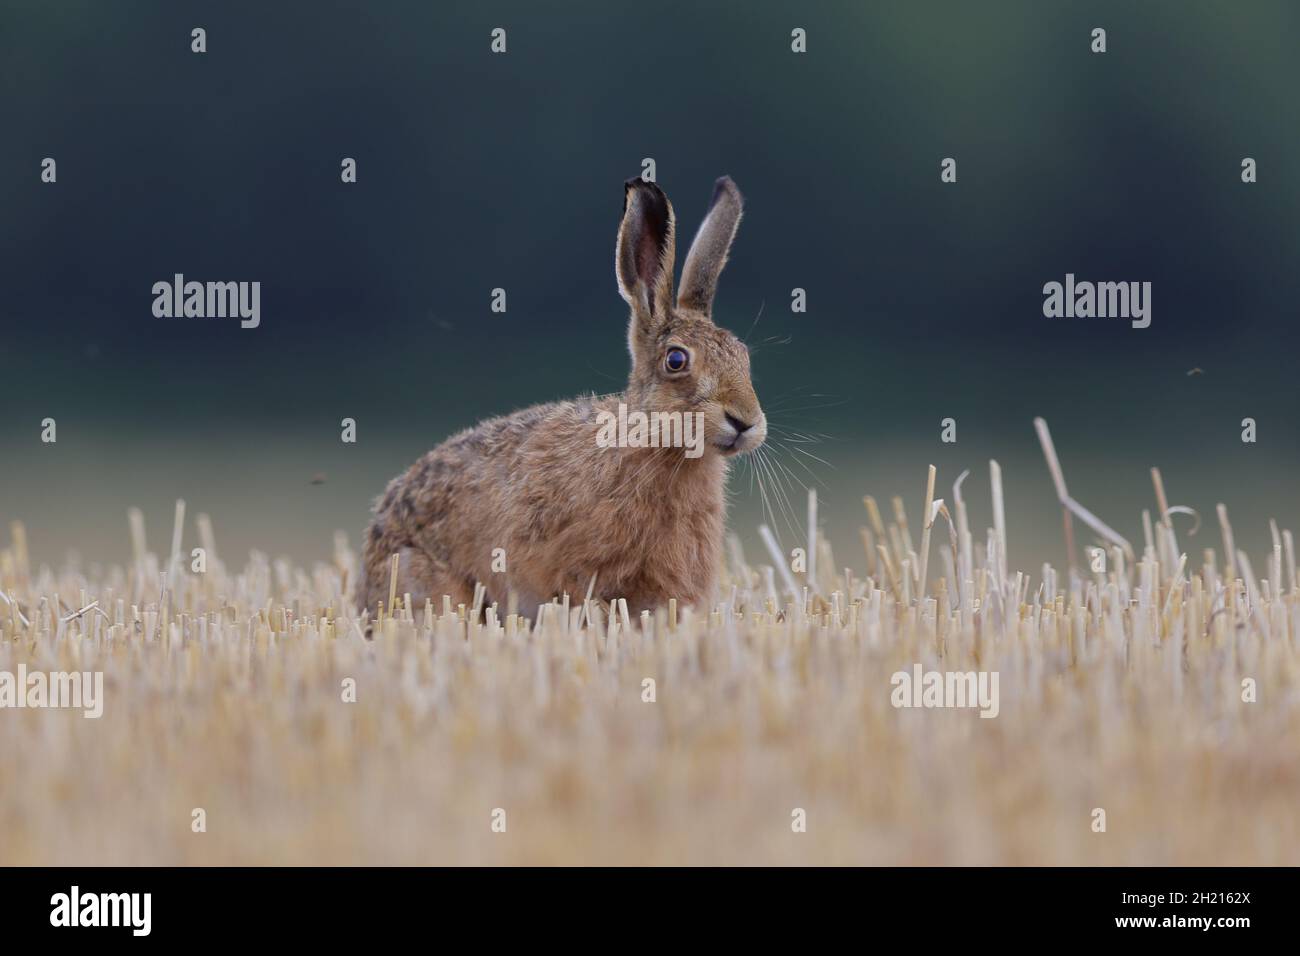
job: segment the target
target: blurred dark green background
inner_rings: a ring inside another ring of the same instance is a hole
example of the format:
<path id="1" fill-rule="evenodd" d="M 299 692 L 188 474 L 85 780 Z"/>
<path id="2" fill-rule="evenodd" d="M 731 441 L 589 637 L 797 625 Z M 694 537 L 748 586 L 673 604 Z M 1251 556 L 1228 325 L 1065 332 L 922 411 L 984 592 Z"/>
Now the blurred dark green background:
<path id="1" fill-rule="evenodd" d="M 1300 178 L 1300 5 L 1293 2 L 865 2 L 775 3 L 18 2 L 0 1 L 0 520 L 24 519 L 36 558 L 54 562 L 72 548 L 94 561 L 127 556 L 127 506 L 144 507 L 154 547 L 164 545 L 176 496 L 212 516 L 223 551 L 326 557 L 335 527 L 358 539 L 370 501 L 392 475 L 455 429 L 533 401 L 619 388 L 626 375 L 625 318 L 611 268 L 624 181 L 650 156 L 678 214 L 683 254 L 719 173 L 731 173 L 747 196 L 747 213 L 716 304 L 719 321 L 752 335 L 757 390 L 777 424 L 830 436 L 810 450 L 829 464 L 781 451 L 800 478 L 821 480 L 822 516 L 842 559 L 860 565 L 861 494 L 903 495 L 918 518 L 927 463 L 938 465 L 941 495 L 964 467 L 976 534 L 989 523 L 987 459 L 998 457 L 1006 474 L 1012 563 L 1060 562 L 1059 518 L 1030 419 L 1048 418 L 1074 495 L 1139 542 L 1141 508 L 1154 506 L 1147 469 L 1162 466 L 1171 500 L 1212 516 L 1215 501 L 1228 503 L 1242 547 L 1263 548 L 1270 515 L 1289 527 L 1299 520 L 1296 376 Z M 155 319 L 150 286 L 178 271 L 193 279 L 262 281 L 262 327 L 243 331 L 235 320 Z M 1042 317 L 1042 286 L 1070 271 L 1081 279 L 1152 281 L 1153 323 Z M 754 550 L 760 501 L 743 470 L 734 484 L 734 523 Z M 339 182 L 342 157 L 358 159 L 359 183 Z M 341 444 L 339 420 L 357 419 L 359 443 Z M 957 419 L 958 443 L 940 444 L 940 419 Z M 508 30 L 508 54 L 489 53 L 490 31 Z M 958 183 L 940 183 L 939 161 L 957 158 Z M 58 184 L 38 180 L 43 157 L 58 160 Z M 808 313 L 790 313 L 790 289 L 807 289 Z M 42 418 L 58 420 L 58 444 L 40 443 Z M 1090 30 L 1108 30 L 1108 53 L 1090 53 Z M 207 28 L 208 53 L 189 52 L 194 26 Z M 507 289 L 508 313 L 490 312 L 490 289 Z M 1240 182 L 1244 156 L 1258 160 L 1259 183 Z M 1240 421 L 1258 420 L 1259 443 L 1242 444 Z M 808 30 L 808 53 L 790 52 L 792 28 Z M 1210 527 L 1184 547 L 1218 545 Z"/>

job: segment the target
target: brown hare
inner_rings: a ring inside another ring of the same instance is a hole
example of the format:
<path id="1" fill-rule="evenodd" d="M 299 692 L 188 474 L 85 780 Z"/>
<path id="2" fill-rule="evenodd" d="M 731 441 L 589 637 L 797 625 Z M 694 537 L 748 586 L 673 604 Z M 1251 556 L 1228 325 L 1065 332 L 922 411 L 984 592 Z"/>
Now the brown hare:
<path id="1" fill-rule="evenodd" d="M 377 504 L 364 541 L 364 572 L 357 597 L 372 613 L 389 595 L 392 555 L 399 555 L 396 594 L 410 594 L 415 608 L 449 594 L 453 603 L 471 603 L 476 581 L 485 585 L 488 603 L 517 595 L 519 611 L 528 614 L 562 592 L 584 597 L 594 575 L 597 599 L 625 598 L 632 613 L 677 600 L 703 608 L 711 601 L 724 538 L 724 486 L 730 457 L 762 444 L 767 422 L 751 383 L 748 348 L 710 318 L 714 293 L 742 214 L 742 197 L 731 179 L 718 179 L 709 209 L 685 259 L 680 287 L 674 304 L 675 219 L 671 204 L 656 183 L 628 180 L 615 257 L 617 284 L 631 311 L 628 333 L 631 368 L 625 393 L 538 405 L 483 422 L 446 440 L 391 482 Z M 668 442 L 637 427 L 636 412 L 668 425 Z M 614 419 L 634 423 L 612 441 Z"/>

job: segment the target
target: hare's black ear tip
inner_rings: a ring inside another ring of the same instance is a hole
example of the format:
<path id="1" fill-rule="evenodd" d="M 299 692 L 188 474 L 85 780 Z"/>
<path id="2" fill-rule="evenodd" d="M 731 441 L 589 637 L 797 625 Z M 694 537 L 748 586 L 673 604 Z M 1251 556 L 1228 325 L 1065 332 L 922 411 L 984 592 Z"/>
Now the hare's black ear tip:
<path id="1" fill-rule="evenodd" d="M 634 177 L 625 181 L 624 188 L 624 206 L 625 212 L 633 196 L 639 193 L 643 195 L 642 204 L 649 203 L 652 208 L 667 208 L 668 202 L 666 195 L 656 182 L 647 181 L 640 177 Z"/>
<path id="2" fill-rule="evenodd" d="M 646 180 L 639 176 L 626 180 L 624 184 L 625 190 L 625 194 L 631 192 L 636 189 L 643 189 L 655 194 L 663 195 L 663 192 L 656 182 Z"/>

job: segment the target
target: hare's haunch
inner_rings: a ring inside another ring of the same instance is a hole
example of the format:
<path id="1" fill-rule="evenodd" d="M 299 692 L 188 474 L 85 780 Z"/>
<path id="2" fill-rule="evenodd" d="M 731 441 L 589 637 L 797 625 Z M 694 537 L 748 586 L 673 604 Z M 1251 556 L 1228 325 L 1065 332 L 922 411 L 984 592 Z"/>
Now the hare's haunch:
<path id="1" fill-rule="evenodd" d="M 614 260 L 620 292 L 631 308 L 627 339 L 632 361 L 626 393 L 533 406 L 453 435 L 392 481 L 378 502 L 364 541 L 364 575 L 357 598 L 373 612 L 390 590 L 391 556 L 399 555 L 397 596 L 409 593 L 417 609 L 429 598 L 470 604 L 476 581 L 486 586 L 488 601 L 504 602 L 514 591 L 525 614 L 563 592 L 582 597 L 594 575 L 598 599 L 625 598 L 633 613 L 673 599 L 703 607 L 711 599 L 724 536 L 727 458 L 758 447 L 766 436 L 766 420 L 752 386 L 747 346 L 711 320 L 712 300 L 742 213 L 742 196 L 729 178 L 718 179 L 710 207 L 687 256 L 674 304 L 675 221 L 672 206 L 656 183 L 628 180 Z"/>

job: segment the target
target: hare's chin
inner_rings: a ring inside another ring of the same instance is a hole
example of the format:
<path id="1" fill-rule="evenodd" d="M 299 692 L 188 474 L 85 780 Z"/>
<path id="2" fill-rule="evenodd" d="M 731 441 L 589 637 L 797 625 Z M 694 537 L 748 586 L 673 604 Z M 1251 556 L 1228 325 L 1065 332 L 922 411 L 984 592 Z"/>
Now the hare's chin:
<path id="1" fill-rule="evenodd" d="M 719 451 L 723 457 L 732 457 L 739 454 L 753 450 L 759 444 L 743 437 L 738 437 L 729 444 L 712 443 Z"/>

